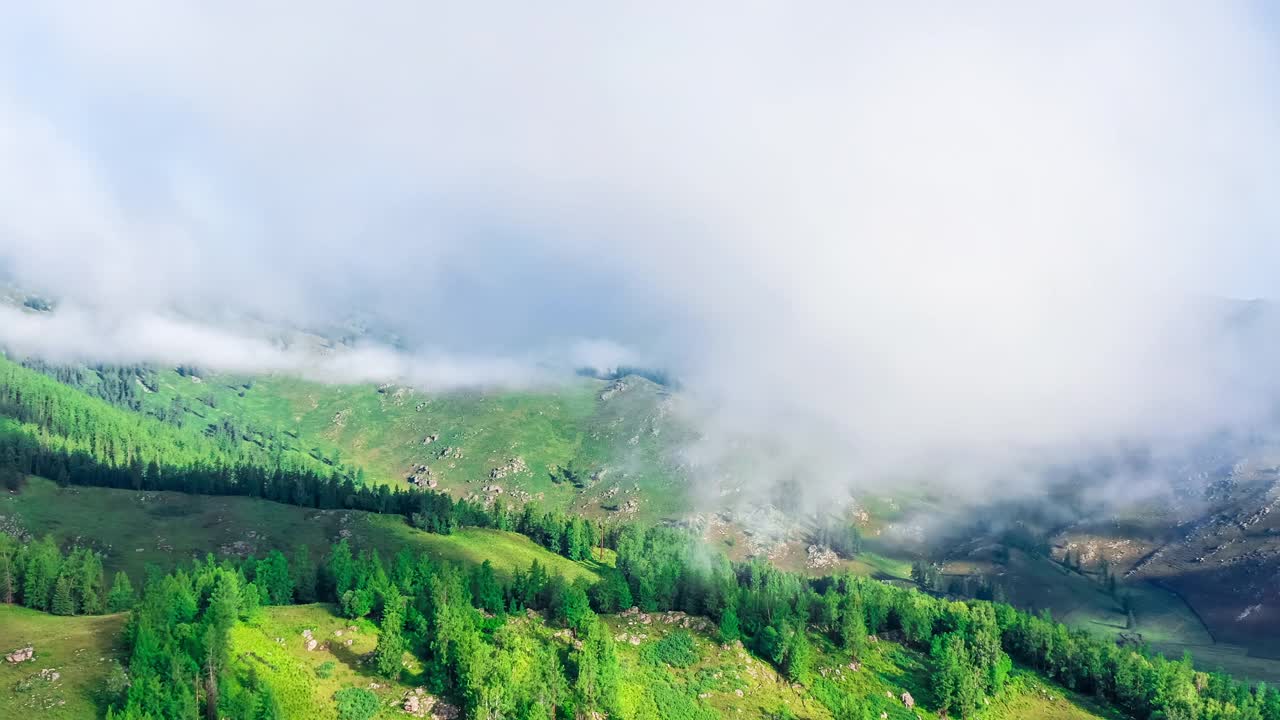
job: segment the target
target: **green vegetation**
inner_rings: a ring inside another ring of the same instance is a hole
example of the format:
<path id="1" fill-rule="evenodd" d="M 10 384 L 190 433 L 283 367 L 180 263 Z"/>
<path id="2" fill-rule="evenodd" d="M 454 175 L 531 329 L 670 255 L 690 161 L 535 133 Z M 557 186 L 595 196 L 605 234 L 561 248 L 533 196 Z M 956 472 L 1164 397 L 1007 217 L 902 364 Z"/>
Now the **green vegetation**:
<path id="1" fill-rule="evenodd" d="M 330 387 L 281 378 L 229 379 L 197 370 L 24 368 L 0 359 L 0 479 L 9 490 L 0 502 L 0 529 L 24 542 L 0 540 L 0 600 L 44 611 L 41 622 L 83 623 L 105 649 L 116 632 L 127 649 L 128 681 L 104 648 L 100 673 L 78 668 L 78 685 L 45 676 L 14 677 L 11 707 L 65 707 L 118 720 L 182 718 L 398 717 L 406 704 L 458 707 L 469 718 L 711 718 L 730 714 L 863 720 L 868 717 L 1103 717 L 1114 712 L 1084 699 L 1077 691 L 1140 718 L 1280 719 L 1280 693 L 1110 641 L 1116 626 L 1147 622 L 1150 642 L 1168 647 L 1189 636 L 1185 618 L 1156 594 L 1131 597 L 1127 621 L 1114 590 L 1029 552 L 1011 551 L 1005 564 L 1035 582 L 1008 588 L 1019 604 L 1061 608 L 1078 630 L 997 602 L 956 602 L 932 593 L 947 591 L 1002 596 L 1004 586 L 963 582 L 924 560 L 912 566 L 865 549 L 859 529 L 832 519 L 820 521 L 811 537 L 844 556 L 837 577 L 807 577 L 759 561 L 730 563 L 683 529 L 598 522 L 601 511 L 643 498 L 649 515 L 683 499 L 657 440 L 665 431 L 662 391 L 646 380 L 581 381 L 554 394 L 420 394 L 403 387 Z M 625 445 L 643 471 L 626 476 L 613 465 Z M 930 593 L 856 576 L 850 570 L 888 580 L 910 577 Z M 407 486 L 404 473 L 440 484 L 454 495 Z M 128 622 L 98 613 L 133 608 Z"/>
<path id="2" fill-rule="evenodd" d="M 335 693 L 334 698 L 337 702 L 337 712 L 339 720 L 368 720 L 376 714 L 381 707 L 377 695 L 366 689 L 354 688 L 345 688 Z"/>
<path id="3" fill-rule="evenodd" d="M 0 718 L 40 717 L 55 720 L 80 720 L 99 716 L 100 711 L 119 689 L 122 676 L 120 661 L 125 658 L 119 645 L 125 619 L 123 615 L 60 617 L 17 606 L 0 603 L 0 654 L 30 646 L 34 648 L 34 660 L 17 664 L 0 661 Z M 47 672 L 42 678 L 41 671 L 47 668 L 59 675 L 56 680 Z"/>
<path id="4" fill-rule="evenodd" d="M 438 561 L 478 564 L 490 558 L 497 573 L 506 577 L 536 561 L 569 579 L 595 579 L 603 566 L 591 559 L 577 563 L 543 549 L 520 534 L 472 527 L 447 535 L 427 533 L 408 526 L 397 516 L 386 516 L 357 511 L 307 509 L 249 498 L 199 496 L 173 492 L 146 492 L 86 487 L 60 488 L 46 479 L 31 477 L 20 494 L 0 494 L 0 524 L 23 537 L 51 536 L 61 547 L 83 546 L 99 552 L 108 577 L 124 570 L 135 585 L 141 583 L 147 564 L 168 568 L 181 559 L 200 558 L 211 551 L 221 558 L 265 554 L 274 549 L 291 556 L 299 546 L 322 549 L 341 536 L 349 535 L 354 546 L 379 550 L 385 558 L 406 547 L 429 554 Z"/>
<path id="5" fill-rule="evenodd" d="M 631 376 L 605 381 L 581 378 L 562 386 L 531 392 L 471 392 L 429 393 L 398 386 L 330 385 L 284 376 L 255 377 L 207 373 L 197 368 L 164 369 L 145 366 L 59 366 L 25 360 L 31 368 L 120 407 L 137 410 L 165 424 L 276 448 L 287 456 L 305 457 L 326 465 L 361 467 L 371 483 L 404 489 L 416 466 L 427 465 L 439 486 L 459 496 L 480 495 L 482 486 L 496 482 L 509 494 L 530 498 L 549 508 L 596 516 L 635 500 L 637 518 L 677 516 L 686 509 L 687 488 L 668 451 L 686 432 L 667 417 L 665 388 L 645 378 Z M 520 462 L 496 480 L 490 475 L 518 458 Z M 576 481 L 565 481 L 568 468 L 576 475 Z"/>

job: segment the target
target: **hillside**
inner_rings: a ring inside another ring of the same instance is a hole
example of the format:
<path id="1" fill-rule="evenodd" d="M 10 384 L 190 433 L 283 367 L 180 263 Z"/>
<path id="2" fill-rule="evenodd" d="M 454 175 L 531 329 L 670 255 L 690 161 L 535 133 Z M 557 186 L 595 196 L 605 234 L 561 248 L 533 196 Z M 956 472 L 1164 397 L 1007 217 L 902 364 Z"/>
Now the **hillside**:
<path id="1" fill-rule="evenodd" d="M 475 564 L 487 559 L 504 575 L 529 566 L 533 559 L 569 579 L 595 579 L 597 565 L 591 561 L 576 563 L 543 549 L 519 534 L 472 527 L 445 536 L 408 527 L 401 517 L 346 510 L 315 510 L 250 498 L 200 496 L 174 492 L 147 492 L 87 487 L 60 488 L 44 478 L 31 477 L 22 492 L 0 494 L 0 531 L 19 537 L 41 537 L 51 534 L 62 547 L 86 546 L 101 553 L 108 573 L 123 570 L 140 583 L 148 563 L 166 570 L 185 560 L 202 560 L 208 553 L 219 559 L 265 555 L 273 549 L 291 556 L 300 545 L 317 550 L 346 537 L 357 548 L 377 549 L 387 561 L 402 549 L 427 553 L 442 561 Z"/>
<path id="2" fill-rule="evenodd" d="M 623 679 L 619 698 L 626 718 L 786 717 L 817 720 L 837 718 L 827 706 L 833 693 L 869 698 L 868 716 L 905 720 L 940 717 L 921 706 L 909 711 L 899 697 L 906 691 L 921 703 L 930 704 L 931 692 L 925 680 L 928 658 L 892 642 L 877 644 L 854 671 L 829 648 L 818 655 L 819 679 L 809 687 L 792 684 L 739 644 L 723 645 L 699 625 L 702 621 L 676 613 L 631 613 L 609 619 L 608 626 L 615 635 Z M 238 669 L 254 672 L 274 688 L 285 718 L 337 718 L 333 694 L 344 687 L 370 688 L 380 703 L 377 718 L 404 718 L 404 698 L 421 690 L 411 680 L 423 667 L 406 655 L 406 680 L 390 681 L 375 674 L 367 660 L 377 645 L 378 629 L 372 622 L 345 620 L 326 604 L 264 608 L 255 619 L 236 628 L 230 640 Z M 0 605 L 0 649 L 36 643 L 38 662 L 0 668 L 0 716 L 8 717 L 38 711 L 41 718 L 80 718 L 91 716 L 119 656 L 121 616 L 65 618 Z M 1009 693 L 998 699 L 983 717 L 994 720 L 1034 717 L 1056 720 L 1089 720 L 1121 717 L 1028 671 L 1016 671 Z M 570 650 L 572 639 L 537 615 L 513 617 L 504 626 L 509 642 Z M 685 634 L 691 641 L 688 659 L 666 661 L 675 634 Z M 60 674 L 55 682 L 38 679 L 29 690 L 11 689 L 44 667 Z M 324 640 L 315 650 L 306 650 L 304 630 Z"/>
<path id="3" fill-rule="evenodd" d="M 54 720 L 81 720 L 98 717 L 113 674 L 117 674 L 116 684 L 122 675 L 121 662 L 127 659 L 122 642 L 121 631 L 126 619 L 124 615 L 76 617 L 58 617 L 20 607 L 0 603 L 0 654 L 29 646 L 36 648 L 36 661 L 16 664 L 0 662 L 0 718 L 36 717 Z"/>
<path id="4" fill-rule="evenodd" d="M 578 377 L 559 385 L 520 391 L 458 391 L 430 393 L 403 386 L 323 384 L 283 375 L 245 376 L 211 373 L 194 368 L 56 366 L 32 361 L 31 366 L 79 390 L 165 422 L 273 447 L 326 464 L 360 467 L 367 481 L 406 489 L 412 475 L 459 496 L 483 499 L 496 495 L 495 486 L 508 498 L 591 515 L 649 519 L 681 516 L 687 509 L 687 486 L 671 455 L 685 432 L 670 414 L 674 398 L 661 386 L 636 375 L 608 381 Z"/>

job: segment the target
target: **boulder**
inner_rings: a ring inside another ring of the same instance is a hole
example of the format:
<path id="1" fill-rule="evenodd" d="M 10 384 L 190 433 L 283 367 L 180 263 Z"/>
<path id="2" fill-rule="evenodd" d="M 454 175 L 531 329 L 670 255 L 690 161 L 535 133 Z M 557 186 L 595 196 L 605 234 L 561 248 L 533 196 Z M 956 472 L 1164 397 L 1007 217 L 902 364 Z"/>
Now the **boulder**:
<path id="1" fill-rule="evenodd" d="M 903 692 L 901 696 L 901 700 L 905 707 L 910 709 L 914 708 L 915 703 L 914 699 L 909 692 Z"/>
<path id="2" fill-rule="evenodd" d="M 6 661 L 10 663 L 18 663 L 30 661 L 34 659 L 34 646 L 28 646 L 17 650 L 10 653 L 5 656 Z"/>

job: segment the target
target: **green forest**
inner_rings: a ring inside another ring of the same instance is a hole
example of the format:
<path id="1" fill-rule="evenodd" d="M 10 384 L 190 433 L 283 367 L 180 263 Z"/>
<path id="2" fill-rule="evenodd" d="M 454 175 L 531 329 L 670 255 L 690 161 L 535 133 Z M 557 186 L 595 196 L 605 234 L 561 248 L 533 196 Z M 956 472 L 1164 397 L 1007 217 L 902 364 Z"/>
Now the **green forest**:
<path id="1" fill-rule="evenodd" d="M 538 561 L 507 575 L 495 572 L 492 562 L 446 563 L 406 548 L 389 556 L 345 539 L 325 547 L 300 546 L 289 556 L 277 549 L 260 557 L 206 559 L 165 568 L 152 565 L 144 577 L 106 576 L 97 550 L 59 546 L 48 537 L 25 543 L 0 533 L 0 600 L 61 617 L 127 612 L 123 633 L 126 652 L 97 702 L 104 718 L 284 718 L 305 716 L 308 699 L 292 696 L 230 651 L 235 631 L 274 607 L 322 603 L 352 622 L 373 623 L 378 641 L 365 661 L 378 677 L 423 688 L 476 718 L 712 718 L 720 715 L 697 697 L 656 691 L 622 701 L 621 646 L 607 624 L 630 613 L 677 613 L 706 620 L 708 636 L 726 647 L 740 646 L 838 720 L 872 718 L 885 711 L 883 699 L 858 695 L 827 673 L 832 657 L 854 669 L 884 646 L 896 645 L 920 658 L 924 680 L 918 696 L 895 701 L 895 711 L 920 705 L 941 716 L 971 718 L 1019 691 L 1018 673 L 1030 672 L 1136 718 L 1280 718 L 1280 691 L 1194 670 L 1188 658 L 1171 660 L 1137 647 L 1123 647 L 1000 602 L 954 599 L 912 586 L 846 574 L 817 577 L 781 570 L 760 559 L 734 563 L 687 528 L 629 522 L 601 523 L 527 503 L 520 506 L 457 500 L 442 492 L 366 485 L 359 471 L 298 453 L 271 441 L 174 425 L 118 407 L 8 360 L 0 360 L 0 463 L 9 492 L 20 493 L 28 475 L 50 477 L 63 487 L 98 486 L 141 492 L 167 490 L 199 495 L 234 495 L 310 508 L 342 508 L 395 516 L 416 531 L 446 535 L 471 526 L 517 532 L 567 560 L 603 560 L 598 580 L 567 580 Z M 694 635 L 678 632 L 642 647 L 640 661 L 673 672 L 696 659 Z M 333 705 L 342 720 L 373 717 L 382 707 L 370 690 L 352 686 L 334 693 Z M 529 639 L 512 628 L 515 620 L 534 616 L 568 643 Z M 858 552 L 858 534 L 853 528 L 823 527 L 821 534 L 848 554 Z"/>

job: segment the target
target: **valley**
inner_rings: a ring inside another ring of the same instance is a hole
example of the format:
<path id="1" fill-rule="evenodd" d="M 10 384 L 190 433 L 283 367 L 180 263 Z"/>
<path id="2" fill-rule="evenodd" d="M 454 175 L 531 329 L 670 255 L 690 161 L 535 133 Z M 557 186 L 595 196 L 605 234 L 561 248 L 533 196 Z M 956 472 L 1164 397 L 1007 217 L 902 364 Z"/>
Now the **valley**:
<path id="1" fill-rule="evenodd" d="M 242 458 L 278 457 L 358 482 L 372 511 L 308 506 L 256 497 L 68 484 L 28 475 L 0 499 L 0 530 L 21 541 L 50 536 L 58 547 L 87 549 L 99 556 L 107 578 L 120 571 L 139 583 L 150 574 L 213 561 L 231 567 L 278 552 L 294 563 L 326 563 L 324 550 L 341 541 L 386 563 L 405 554 L 472 573 L 483 563 L 511 593 L 534 563 L 564 582 L 615 588 L 618 576 L 635 573 L 620 530 L 655 523 L 689 533 L 746 571 L 761 561 L 821 585 L 828 576 L 868 578 L 902 588 L 919 587 L 944 600 L 996 599 L 1033 613 L 1043 611 L 1109 646 L 1140 645 L 1176 658 L 1189 651 L 1197 668 L 1251 680 L 1280 681 L 1280 663 L 1266 656 L 1267 634 L 1219 637 L 1213 612 L 1198 614 L 1212 595 L 1179 565 L 1191 547 L 1242 545 L 1270 537 L 1265 510 L 1244 524 L 1229 520 L 1231 507 L 1245 507 L 1268 495 L 1269 481 L 1242 482 L 1197 521 L 1116 519 L 1103 523 L 1077 523 L 1020 539 L 975 532 L 938 550 L 911 529 L 921 516 L 943 507 L 942 499 L 918 494 L 852 499 L 844 514 L 798 518 L 736 501 L 703 513 L 690 512 L 689 479 L 677 462 L 682 428 L 669 408 L 680 399 L 645 378 L 576 379 L 559 388 L 514 393 L 426 393 L 395 386 L 329 385 L 280 376 L 227 376 L 187 368 L 83 369 L 72 373 L 44 366 L 46 374 L 75 378 L 70 384 L 48 385 L 27 371 L 9 370 L 14 381 L 66 403 L 83 403 L 90 417 L 140 423 L 202 452 Z M 934 717 L 937 659 L 895 635 L 857 655 L 855 672 L 826 634 L 814 631 L 801 684 L 786 661 L 761 658 L 760 649 L 722 642 L 721 632 L 696 615 L 683 617 L 700 660 L 690 667 L 653 666 L 649 655 L 670 633 L 666 614 L 609 606 L 608 594 L 592 595 L 613 645 L 622 675 L 617 689 L 620 717 L 762 716 L 844 720 L 849 716 L 835 697 L 861 697 L 868 717 Z M 228 639 L 244 691 L 269 692 L 286 717 L 335 717 L 335 697 L 346 688 L 366 688 L 375 717 L 401 717 L 407 702 L 449 718 L 467 699 L 442 687 L 420 652 L 405 652 L 402 669 L 389 678 L 371 668 L 382 630 L 370 617 L 345 617 L 345 605 L 267 605 L 231 629 Z M 85 694 L 125 643 L 119 623 L 86 624 L 70 659 L 56 645 L 48 656 L 69 679 L 8 700 L 79 709 L 101 701 Z M 1029 667 L 1019 666 L 982 717 L 1086 718 L 1118 716 Z M 502 518 L 526 505 L 592 521 L 605 545 L 571 561 L 564 544 L 483 526 L 469 513 L 498 513 L 482 523 L 513 523 Z M 485 627 L 490 642 L 553 648 L 573 656 L 576 644 L 545 612 L 528 612 Z M 396 509 L 415 493 L 451 495 L 458 526 L 445 533 L 425 531 Z M 17 646 L 38 622 L 79 622 L 79 618 L 16 614 L 0 640 Z M 124 375 L 138 387 L 105 404 L 79 395 L 110 396 L 94 385 Z M 76 664 L 75 652 L 100 648 L 103 667 Z M 58 437 L 10 426 L 52 448 Z M 922 705 L 904 716 L 903 692 Z M 326 639 L 317 649 L 304 647 L 312 636 Z M 827 543 L 853 543 L 838 554 Z M 1266 555 L 1232 551 L 1249 561 Z M 1252 568 L 1238 559 L 1225 567 Z"/>

